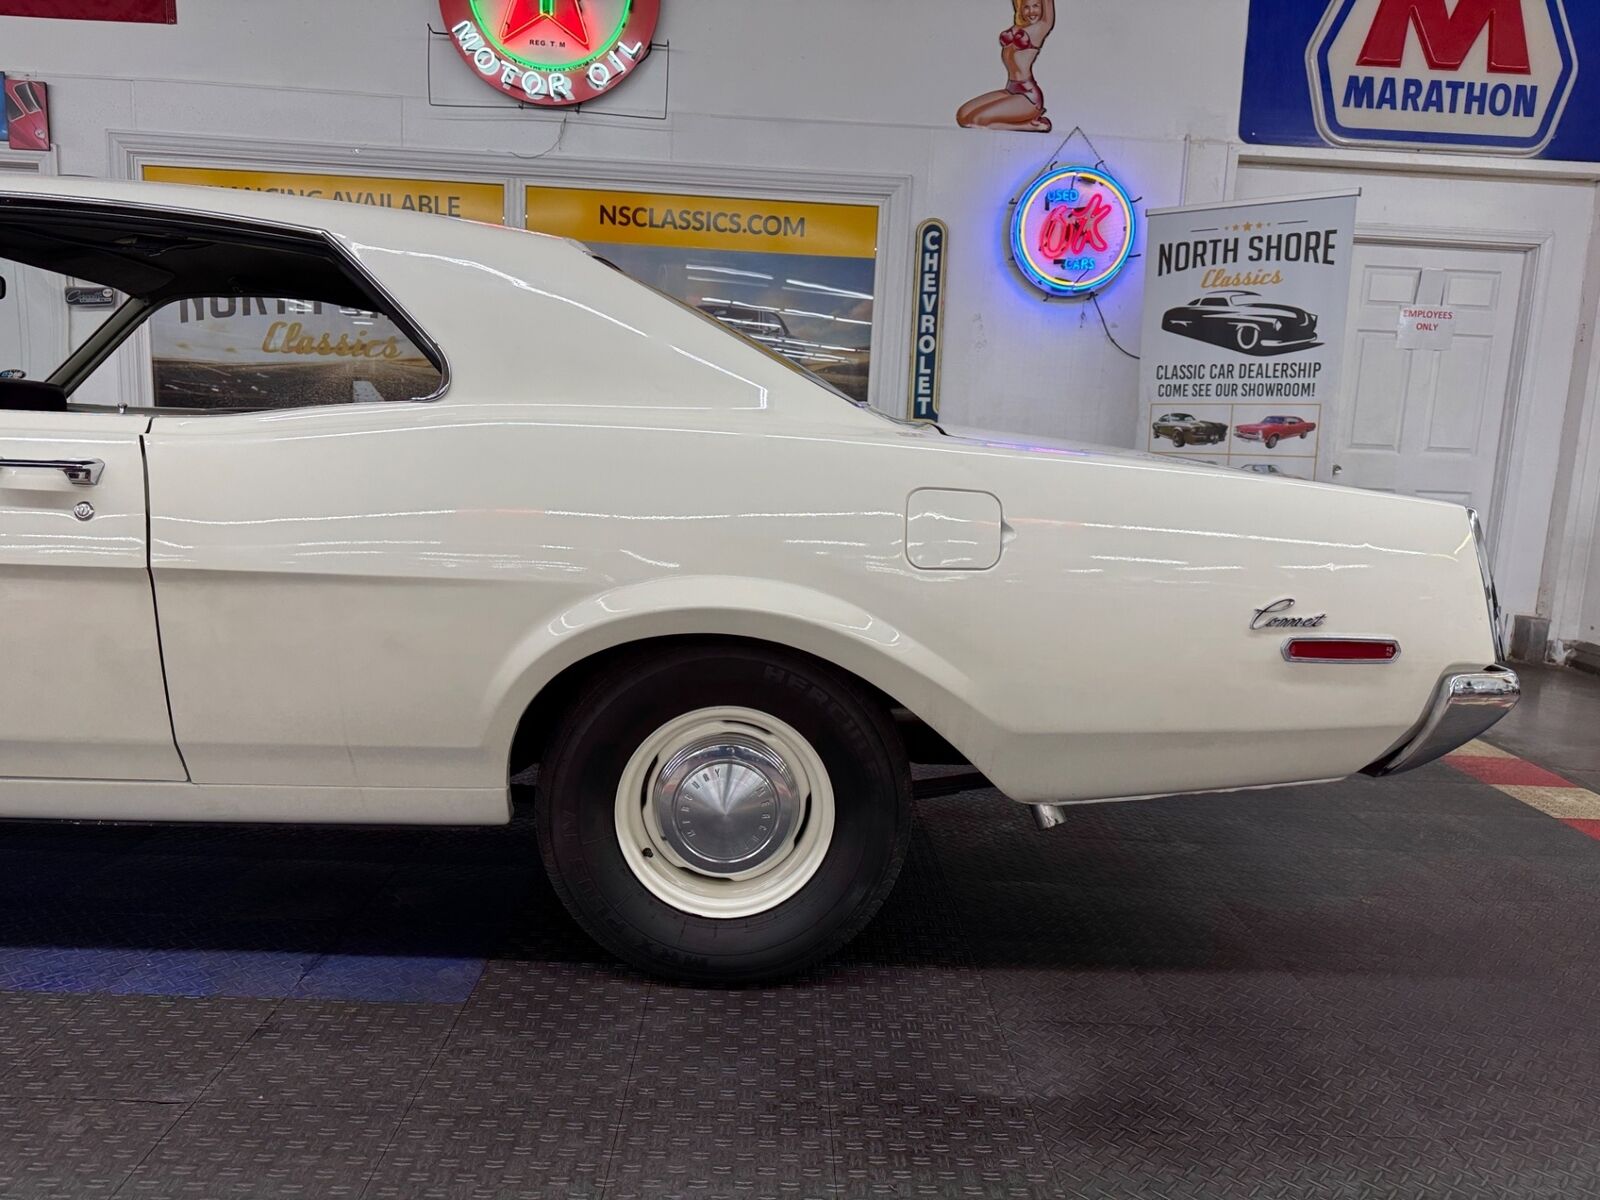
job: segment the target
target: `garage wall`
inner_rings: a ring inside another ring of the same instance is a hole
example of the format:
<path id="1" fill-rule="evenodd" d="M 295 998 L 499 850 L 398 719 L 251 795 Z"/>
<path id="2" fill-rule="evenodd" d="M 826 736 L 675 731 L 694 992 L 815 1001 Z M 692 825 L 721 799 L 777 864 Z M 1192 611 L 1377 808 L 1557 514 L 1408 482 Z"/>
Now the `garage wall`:
<path id="1" fill-rule="evenodd" d="M 1138 366 L 1108 343 L 1092 306 L 1045 302 L 1017 280 L 1005 254 L 1001 223 L 1008 200 L 1044 165 L 1074 124 L 1083 124 L 1108 162 L 1150 206 L 1178 201 L 1188 137 L 1226 140 L 1235 122 L 1247 0 L 1143 0 L 1130 6 L 1063 0 L 1061 20 L 1037 70 L 1061 136 L 959 130 L 952 117 L 963 100 L 1004 83 L 996 36 L 1011 18 L 1009 0 L 809 0 L 804 4 L 743 0 L 666 0 L 658 37 L 671 51 L 647 63 L 659 78 L 617 90 L 616 107 L 665 101 L 665 119 L 584 114 L 569 119 L 517 110 L 469 77 L 447 46 L 430 94 L 428 28 L 442 26 L 436 2 L 415 0 L 374 5 L 322 0 L 183 0 L 175 27 L 0 18 L 3 69 L 48 77 L 54 84 L 55 133 L 63 173 L 115 174 L 106 132 L 180 133 L 210 138 L 265 139 L 420 151 L 423 168 L 431 152 L 514 154 L 531 173 L 569 159 L 653 163 L 907 176 L 912 202 L 904 242 L 922 216 L 940 216 L 954 229 L 942 384 L 946 421 L 1132 445 Z M 1137 351 L 1140 293 L 1138 266 L 1101 302 L 1119 341 Z M 1199 103 L 1169 102 L 1175 71 Z M 1104 54 L 1107 46 L 1139 47 L 1135 54 Z"/>
<path id="2" fill-rule="evenodd" d="M 1108 340 L 1093 305 L 1045 301 L 1019 281 L 1007 260 L 1002 226 L 1007 202 L 1049 160 L 1073 125 L 1083 125 L 1107 162 L 1150 207 L 1230 197 L 1239 149 L 1234 143 L 1249 0 L 1061 0 L 1060 23 L 1037 68 L 1057 129 L 1055 136 L 956 129 L 952 115 L 962 101 L 1003 81 L 996 35 L 1010 22 L 1009 0 L 667 0 L 657 40 L 669 45 L 600 108 L 575 116 L 520 111 L 472 79 L 430 27 L 442 26 L 434 0 L 362 4 L 349 0 L 180 0 L 180 24 L 170 28 L 0 17 L 0 68 L 50 79 L 60 171 L 99 177 L 124 173 L 128 137 L 176 136 L 247 158 L 279 159 L 303 144 L 319 161 L 361 171 L 363 156 L 402 154 L 420 172 L 496 155 L 508 174 L 570 175 L 575 165 L 631 163 L 642 181 L 660 164 L 725 180 L 745 172 L 803 171 L 838 180 L 865 175 L 903 179 L 905 197 L 891 234 L 905 263 L 915 221 L 937 215 L 952 227 L 942 387 L 945 421 L 1124 445 L 1137 442 L 1137 364 Z M 1569 360 L 1571 387 L 1539 380 L 1536 424 L 1506 486 L 1519 497 L 1501 584 L 1514 610 L 1549 617 L 1557 643 L 1600 631 L 1600 555 L 1588 554 L 1600 533 L 1600 455 L 1593 448 L 1600 367 L 1592 343 L 1583 339 Z M 1127 350 L 1138 353 L 1142 265 L 1138 262 L 1101 301 L 1108 327 Z M 1347 166 L 1432 175 L 1446 156 L 1347 154 Z M 1587 260 L 1583 323 L 1595 320 L 1595 239 L 1586 246 L 1551 245 L 1552 262 Z M 1081 140 L 1061 152 L 1066 159 L 1095 157 Z M 1450 204 L 1449 176 L 1439 174 L 1441 206 Z M 1575 306 L 1564 298 L 1555 315 L 1571 323 Z M 1510 197 L 1516 178 L 1493 163 Z M 1342 156 L 1315 151 L 1336 172 Z"/>

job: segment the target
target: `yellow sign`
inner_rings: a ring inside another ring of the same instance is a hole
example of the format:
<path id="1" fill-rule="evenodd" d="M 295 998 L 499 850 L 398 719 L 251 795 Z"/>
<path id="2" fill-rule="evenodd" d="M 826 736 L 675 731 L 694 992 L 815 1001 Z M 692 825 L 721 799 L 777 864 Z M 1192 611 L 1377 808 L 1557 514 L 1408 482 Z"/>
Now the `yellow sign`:
<path id="1" fill-rule="evenodd" d="M 141 175 L 145 181 L 209 186 L 328 199 L 408 211 L 440 214 L 503 225 L 505 218 L 505 190 L 502 185 L 438 180 L 290 173 L 284 172 L 161 166 L 144 166 Z"/>
<path id="2" fill-rule="evenodd" d="M 527 188 L 527 228 L 585 242 L 869 259 L 876 256 L 879 212 L 875 206 L 763 200 L 707 196 L 546 187 Z"/>

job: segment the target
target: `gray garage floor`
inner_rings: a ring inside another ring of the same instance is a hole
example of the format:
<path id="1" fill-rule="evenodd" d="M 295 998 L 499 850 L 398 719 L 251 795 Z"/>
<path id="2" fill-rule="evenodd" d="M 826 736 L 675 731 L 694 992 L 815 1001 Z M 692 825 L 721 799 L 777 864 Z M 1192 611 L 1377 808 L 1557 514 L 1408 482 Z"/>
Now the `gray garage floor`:
<path id="1" fill-rule="evenodd" d="M 1600 1195 L 1600 841 L 1449 765 L 1396 781 L 1078 810 L 1066 828 L 1040 835 L 1023 812 L 980 792 L 927 801 L 908 868 L 886 912 L 841 959 L 784 988 L 719 992 L 650 983 L 594 953 L 530 867 L 536 857 L 528 825 L 471 833 L 11 827 L 0 828 L 0 1196 L 387 1197 L 636 1196 L 1507 1197 Z M 1576 782 L 1600 789 L 1600 680 L 1534 671 L 1529 701 L 1492 741 Z"/>

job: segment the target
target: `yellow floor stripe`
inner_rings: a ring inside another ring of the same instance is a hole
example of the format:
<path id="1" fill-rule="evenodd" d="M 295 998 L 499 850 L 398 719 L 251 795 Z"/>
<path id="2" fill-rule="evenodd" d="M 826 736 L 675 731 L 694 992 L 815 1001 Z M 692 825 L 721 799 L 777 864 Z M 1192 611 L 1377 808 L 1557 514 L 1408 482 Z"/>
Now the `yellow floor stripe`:
<path id="1" fill-rule="evenodd" d="M 1480 740 L 1475 740 L 1464 745 L 1451 753 L 1450 757 L 1482 757 L 1502 759 L 1512 759 L 1518 757 Z"/>
<path id="2" fill-rule="evenodd" d="M 1600 796 L 1579 787 L 1563 788 L 1555 787 L 1502 785 L 1501 791 L 1553 817 L 1564 819 L 1600 820 Z"/>

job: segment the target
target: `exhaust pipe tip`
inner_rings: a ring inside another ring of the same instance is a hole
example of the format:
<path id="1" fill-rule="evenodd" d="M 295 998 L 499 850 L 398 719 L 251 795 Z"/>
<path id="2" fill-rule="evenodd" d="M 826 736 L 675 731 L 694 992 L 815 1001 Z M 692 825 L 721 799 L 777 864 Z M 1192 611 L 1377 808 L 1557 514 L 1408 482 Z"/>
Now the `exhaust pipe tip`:
<path id="1" fill-rule="evenodd" d="M 1041 831 L 1047 831 L 1065 824 L 1068 818 L 1066 806 L 1053 804 L 1035 804 L 1030 806 L 1032 810 L 1037 829 Z"/>

